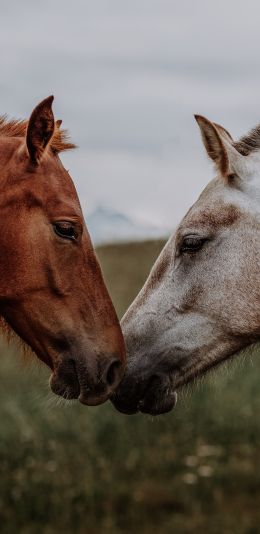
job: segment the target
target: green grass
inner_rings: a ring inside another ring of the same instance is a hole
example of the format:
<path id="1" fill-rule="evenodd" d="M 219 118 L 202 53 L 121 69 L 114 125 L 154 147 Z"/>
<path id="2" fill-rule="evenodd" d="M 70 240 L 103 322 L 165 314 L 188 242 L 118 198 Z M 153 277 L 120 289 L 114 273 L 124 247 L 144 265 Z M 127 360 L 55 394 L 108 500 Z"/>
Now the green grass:
<path id="1" fill-rule="evenodd" d="M 0 533 L 42 533 L 117 534 L 121 533 L 164 534 L 172 533 L 253 534 L 260 532 L 260 418 L 259 358 L 257 354 L 239 359 L 227 370 L 221 370 L 180 400 L 174 412 L 158 418 L 140 415 L 129 417 L 118 414 L 110 403 L 94 409 L 75 404 L 68 406 L 58 403 L 48 392 L 47 380 L 48 372 L 43 367 L 22 365 L 16 349 L 8 349 L 2 344 L 0 371 L 0 429 Z M 162 241 L 138 244 L 102 247 L 98 251 L 107 282 L 120 316 L 142 285 L 155 258 L 162 246 Z"/>

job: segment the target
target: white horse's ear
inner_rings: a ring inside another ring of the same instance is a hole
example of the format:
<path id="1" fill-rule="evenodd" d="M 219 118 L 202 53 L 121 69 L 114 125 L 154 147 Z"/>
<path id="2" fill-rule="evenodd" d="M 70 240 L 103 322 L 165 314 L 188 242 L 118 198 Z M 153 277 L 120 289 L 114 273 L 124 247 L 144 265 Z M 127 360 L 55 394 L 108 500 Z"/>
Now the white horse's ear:
<path id="1" fill-rule="evenodd" d="M 230 133 L 222 126 L 214 122 L 213 124 L 217 130 L 221 137 L 225 138 L 227 141 L 233 143 L 234 141 Z"/>
<path id="2" fill-rule="evenodd" d="M 195 115 L 195 118 L 200 128 L 201 133 L 203 142 L 207 152 L 209 156 L 214 162 L 219 172 L 225 177 L 229 172 L 229 164 L 227 152 L 222 138 L 220 134 L 216 125 L 204 117 L 199 115 Z"/>
<path id="3" fill-rule="evenodd" d="M 200 128 L 203 142 L 209 156 L 214 162 L 219 173 L 226 179 L 233 174 L 239 174 L 239 172 L 243 158 L 233 146 L 233 139 L 227 130 L 221 126 L 208 120 L 206 118 L 199 115 L 195 115 L 195 118 Z"/>

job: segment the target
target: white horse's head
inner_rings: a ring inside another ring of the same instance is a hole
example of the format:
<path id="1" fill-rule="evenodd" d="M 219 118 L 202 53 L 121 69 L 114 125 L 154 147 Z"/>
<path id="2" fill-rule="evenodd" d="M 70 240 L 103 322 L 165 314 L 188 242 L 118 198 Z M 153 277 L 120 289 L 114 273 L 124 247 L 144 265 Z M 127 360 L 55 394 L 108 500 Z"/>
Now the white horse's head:
<path id="1" fill-rule="evenodd" d="M 124 413 L 134 413 L 139 410 L 146 413 L 157 414 L 171 410 L 176 402 L 176 390 L 204 373 L 246 346 L 260 339 L 260 286 L 259 279 L 260 257 L 260 126 L 236 143 L 224 128 L 200 116 L 196 116 L 207 153 L 216 165 L 217 175 L 209 184 L 181 222 L 176 232 L 169 240 L 156 262 L 143 288 L 126 313 L 122 321 L 128 356 L 127 372 L 114 400 L 115 406 Z"/>

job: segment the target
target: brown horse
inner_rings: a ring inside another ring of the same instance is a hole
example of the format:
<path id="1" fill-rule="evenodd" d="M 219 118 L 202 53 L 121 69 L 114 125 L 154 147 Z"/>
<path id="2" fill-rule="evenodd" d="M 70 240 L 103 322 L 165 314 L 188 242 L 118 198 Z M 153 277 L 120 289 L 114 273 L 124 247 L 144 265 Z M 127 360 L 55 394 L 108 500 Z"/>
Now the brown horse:
<path id="1" fill-rule="evenodd" d="M 59 152 L 75 147 L 67 139 L 66 132 L 60 129 L 61 121 L 55 122 L 52 110 L 53 97 L 49 96 L 33 110 L 29 121 L 8 121 L 4 116 L 0 120 L 1 226 L 0 241 L 0 312 L 6 323 L 52 370 L 50 384 L 53 391 L 67 399 L 77 398 L 84 404 L 97 405 L 109 398 L 121 379 L 124 369 L 125 354 L 123 340 L 118 320 L 103 280 L 102 274 L 85 224 L 76 191 L 71 178 L 59 159 Z"/>

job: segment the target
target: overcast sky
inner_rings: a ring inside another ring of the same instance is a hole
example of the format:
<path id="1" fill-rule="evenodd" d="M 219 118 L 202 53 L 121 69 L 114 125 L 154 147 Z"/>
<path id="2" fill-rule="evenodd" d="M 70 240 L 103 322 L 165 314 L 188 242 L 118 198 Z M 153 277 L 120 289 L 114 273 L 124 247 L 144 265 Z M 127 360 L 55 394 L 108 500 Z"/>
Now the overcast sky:
<path id="1" fill-rule="evenodd" d="M 57 118 L 62 118 L 64 127 L 69 128 L 72 138 L 79 146 L 77 150 L 61 156 L 75 181 L 86 216 L 98 205 L 108 207 L 146 221 L 173 228 L 213 175 L 213 170 L 205 155 L 193 113 L 203 114 L 224 125 L 235 136 L 239 136 L 260 121 L 260 5 L 258 0 L 211 0 L 90 0 L 0 0 L 1 12 L 0 55 L 1 75 L 1 101 L 0 112 L 19 117 L 27 117 L 36 103 L 50 94 L 55 94 L 54 111 Z"/>

